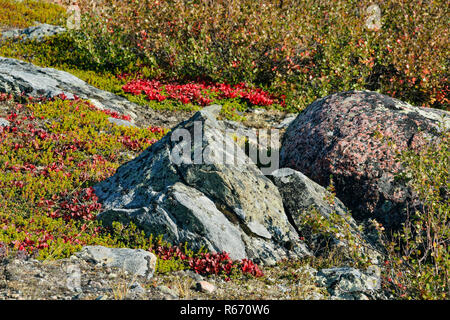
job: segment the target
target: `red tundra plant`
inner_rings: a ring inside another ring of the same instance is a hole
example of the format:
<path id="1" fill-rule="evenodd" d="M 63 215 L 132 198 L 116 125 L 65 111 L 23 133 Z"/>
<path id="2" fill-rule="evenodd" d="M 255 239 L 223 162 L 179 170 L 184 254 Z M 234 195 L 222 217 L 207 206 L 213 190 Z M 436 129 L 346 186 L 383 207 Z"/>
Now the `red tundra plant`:
<path id="1" fill-rule="evenodd" d="M 259 88 L 251 88 L 245 83 L 240 83 L 234 86 L 223 83 L 209 83 L 202 81 L 194 82 L 190 82 L 186 84 L 170 83 L 164 83 L 158 80 L 138 79 L 134 79 L 123 86 L 124 92 L 136 95 L 140 95 L 144 94 L 148 100 L 162 101 L 169 99 L 182 102 L 183 104 L 194 103 L 204 106 L 212 103 L 216 99 L 218 100 L 239 98 L 253 105 L 263 106 L 267 106 L 275 104 L 285 105 L 285 96 L 279 98 Z"/>
<path id="2" fill-rule="evenodd" d="M 234 270 L 238 270 L 245 274 L 249 274 L 255 277 L 261 277 L 264 275 L 257 265 L 250 260 L 246 259 L 242 259 L 241 261 L 233 261 L 226 252 L 216 253 L 206 253 L 202 252 L 194 255 L 187 255 L 185 251 L 179 248 L 181 246 L 173 246 L 169 247 L 165 246 L 158 246 L 155 248 L 150 248 L 160 259 L 167 260 L 177 258 L 183 261 L 188 267 L 197 273 L 206 275 L 209 274 L 221 275 L 219 274 L 231 275 Z"/>
<path id="3" fill-rule="evenodd" d="M 41 199 L 37 206 L 46 207 L 48 212 L 48 215 L 53 218 L 62 218 L 67 221 L 74 219 L 90 220 L 94 220 L 97 212 L 101 209 L 101 205 L 98 201 L 98 197 L 96 196 L 93 188 L 89 187 L 82 190 L 77 190 L 70 194 L 66 192 L 62 193 L 57 197 L 51 200 Z"/>
<path id="4" fill-rule="evenodd" d="M 11 94 L 7 93 L 0 93 L 0 101 L 5 101 L 12 100 L 12 98 L 13 98 Z"/>
<path id="5" fill-rule="evenodd" d="M 131 119 L 132 118 L 128 115 L 124 115 L 120 114 L 117 112 L 107 109 L 100 110 L 92 104 L 87 101 L 81 101 L 81 99 L 76 95 L 74 95 L 73 103 L 77 103 L 81 102 L 87 105 L 91 110 L 96 111 L 100 111 L 108 115 L 113 118 L 130 121 Z M 56 96 L 62 100 L 68 100 L 68 97 L 63 93 L 62 93 Z M 54 101 L 54 97 L 53 99 L 47 99 L 50 101 Z M 78 111 L 78 109 L 75 110 Z"/>

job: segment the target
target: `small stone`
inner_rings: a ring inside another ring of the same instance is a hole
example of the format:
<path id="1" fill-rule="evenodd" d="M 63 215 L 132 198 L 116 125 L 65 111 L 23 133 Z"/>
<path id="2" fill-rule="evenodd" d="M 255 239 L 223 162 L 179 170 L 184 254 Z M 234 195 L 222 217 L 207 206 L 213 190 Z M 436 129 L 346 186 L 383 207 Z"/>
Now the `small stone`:
<path id="1" fill-rule="evenodd" d="M 157 288 L 160 292 L 164 294 L 164 298 L 165 298 L 168 300 L 178 299 L 179 298 L 177 294 L 171 289 L 166 286 L 162 285 L 160 286 L 157 287 Z"/>
<path id="2" fill-rule="evenodd" d="M 1 118 L 0 119 L 0 127 L 5 127 L 10 126 L 10 122 L 5 119 Z"/>
<path id="3" fill-rule="evenodd" d="M 80 293 L 75 295 L 70 299 L 75 300 L 80 300 L 84 298 L 86 296 L 82 293 Z"/>
<path id="4" fill-rule="evenodd" d="M 364 294 L 361 294 L 359 298 L 359 300 L 370 300 L 368 296 Z"/>
<path id="5" fill-rule="evenodd" d="M 145 295 L 145 290 L 139 283 L 135 282 L 130 286 L 128 291 L 127 294 L 127 298 L 130 299 L 136 299 L 140 298 L 144 293 Z"/>
<path id="6" fill-rule="evenodd" d="M 280 284 L 277 284 L 277 287 L 279 290 L 280 291 L 283 293 L 285 293 L 290 290 L 285 286 Z"/>
<path id="7" fill-rule="evenodd" d="M 278 129 L 283 129 L 289 127 L 290 124 L 296 119 L 296 115 L 292 116 L 290 116 L 283 119 L 281 123 L 280 123 L 275 127 Z"/>
<path id="8" fill-rule="evenodd" d="M 187 275 L 194 280 L 198 282 L 202 281 L 204 280 L 202 276 L 199 274 L 191 270 L 186 270 L 185 273 Z"/>
<path id="9" fill-rule="evenodd" d="M 196 287 L 197 290 L 201 292 L 207 293 L 211 293 L 215 291 L 216 289 L 216 287 L 212 284 L 206 281 L 199 281 L 201 282 L 197 282 Z"/>

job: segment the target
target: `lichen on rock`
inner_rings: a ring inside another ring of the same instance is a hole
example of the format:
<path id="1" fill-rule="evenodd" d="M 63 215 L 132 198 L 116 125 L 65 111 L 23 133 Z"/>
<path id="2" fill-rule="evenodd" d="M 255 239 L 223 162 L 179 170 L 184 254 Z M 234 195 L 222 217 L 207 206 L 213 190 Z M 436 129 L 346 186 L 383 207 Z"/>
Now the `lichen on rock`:
<path id="1" fill-rule="evenodd" d="M 215 252 L 226 250 L 233 259 L 249 258 L 261 263 L 272 264 L 281 259 L 291 257 L 298 258 L 310 253 L 288 220 L 283 207 L 282 199 L 275 185 L 266 177 L 225 132 L 225 126 L 215 119 L 220 111 L 220 106 L 209 106 L 198 112 L 190 119 L 181 123 L 162 139 L 143 152 L 139 157 L 119 167 L 115 175 L 95 186 L 96 192 L 103 204 L 104 210 L 98 217 L 108 224 L 115 220 L 126 222 L 131 220 L 148 234 L 163 234 L 167 240 L 175 243 L 186 242 L 194 246 L 204 246 L 209 250 Z M 188 160 L 178 163 L 174 159 L 174 153 L 180 150 L 189 150 Z M 177 135 L 182 131 L 194 139 L 179 141 Z M 225 157 L 232 155 L 232 161 L 227 161 Z M 204 157 L 198 161 L 199 155 Z"/>
<path id="2" fill-rule="evenodd" d="M 415 198 L 410 187 L 395 177 L 402 168 L 395 158 L 395 152 L 389 142 L 395 144 L 400 150 L 409 147 L 414 149 L 427 143 L 428 139 L 434 139 L 439 136 L 440 124 L 450 128 L 450 114 L 442 110 L 415 107 L 396 99 L 375 92 L 365 91 L 349 91 L 334 94 L 318 100 L 307 107 L 288 128 L 284 136 L 280 153 L 280 165 L 298 170 L 322 186 L 327 186 L 331 174 L 335 184 L 337 197 L 350 209 L 357 220 L 376 218 L 388 228 L 398 228 L 405 218 L 407 210 L 413 210 L 420 207 L 420 203 Z"/>

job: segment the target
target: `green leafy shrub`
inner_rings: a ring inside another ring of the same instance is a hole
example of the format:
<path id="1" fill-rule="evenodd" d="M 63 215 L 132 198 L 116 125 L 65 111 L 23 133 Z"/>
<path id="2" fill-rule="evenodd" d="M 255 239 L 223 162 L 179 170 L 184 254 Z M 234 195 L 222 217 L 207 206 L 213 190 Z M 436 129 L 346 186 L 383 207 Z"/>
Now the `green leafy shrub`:
<path id="1" fill-rule="evenodd" d="M 157 110 L 178 110 L 191 111 L 203 108 L 198 102 L 183 103 L 176 99 L 166 99 L 163 101 L 153 101 L 148 99 L 143 95 L 137 95 L 124 91 L 124 87 L 134 80 L 139 80 L 146 75 L 138 69 L 131 66 L 121 69 L 108 70 L 107 66 L 97 64 L 90 58 L 89 53 L 82 48 L 78 48 L 71 35 L 66 33 L 47 38 L 44 42 L 33 41 L 20 42 L 8 41 L 0 44 L 0 56 L 14 58 L 30 62 L 39 66 L 46 67 L 53 67 L 70 73 L 78 77 L 94 87 L 111 92 L 124 97 L 130 101 Z M 238 115 L 237 111 L 245 111 L 248 107 L 250 103 L 246 100 L 236 98 L 234 99 L 226 99 L 215 97 L 212 92 L 210 103 L 218 103 L 223 105 L 222 115 L 229 119 L 237 120 L 243 118 Z M 281 99 L 276 99 L 273 104 L 266 107 L 280 106 Z"/>
<path id="2" fill-rule="evenodd" d="M 301 235 L 301 239 L 305 240 L 314 252 L 314 258 L 310 261 L 312 265 L 322 268 L 334 267 L 341 265 L 346 266 L 351 265 L 357 268 L 364 268 L 369 265 L 370 259 L 365 253 L 363 246 L 366 245 L 360 235 L 363 231 L 360 225 L 358 230 L 353 230 L 351 226 L 347 221 L 346 217 L 339 214 L 334 210 L 327 216 L 322 215 L 316 207 L 311 207 L 300 215 L 298 221 L 299 231 Z M 335 204 L 335 191 L 332 179 L 330 179 L 330 182 L 324 199 L 333 209 Z M 338 240 L 344 247 L 334 244 Z M 349 212 L 347 218 L 352 217 Z"/>
<path id="3" fill-rule="evenodd" d="M 448 24 L 444 1 L 429 2 L 392 0 L 381 3 L 381 29 L 374 30 L 367 27 L 369 1 L 258 1 L 244 0 L 210 1 L 179 0 L 169 1 L 97 1 L 95 9 L 90 6 L 90 0 L 81 0 L 81 6 L 84 12 L 81 33 L 75 37 L 80 47 L 86 48 L 98 63 L 124 66 L 138 58 L 146 67 L 151 77 L 169 77 L 193 79 L 199 77 L 216 82 L 225 82 L 233 84 L 243 81 L 287 94 L 289 99 L 288 107 L 294 110 L 300 110 L 313 101 L 333 92 L 354 89 L 372 89 L 420 105 L 448 108 Z"/>
<path id="4" fill-rule="evenodd" d="M 7 119 L 11 125 L 0 128 L 0 241 L 13 249 L 35 254 L 39 259 L 67 257 L 83 245 L 92 244 L 114 244 L 115 240 L 100 231 L 101 227 L 94 219 L 101 206 L 91 187 L 95 183 L 113 174 L 119 165 L 152 144 L 164 135 L 165 131 L 159 128 L 131 128 L 113 125 L 108 120 L 112 113 L 98 110 L 86 101 L 78 100 L 71 101 L 59 99 L 52 101 L 35 102 L 23 104 L 14 101 L 3 93 L 0 97 L 0 116 Z"/>

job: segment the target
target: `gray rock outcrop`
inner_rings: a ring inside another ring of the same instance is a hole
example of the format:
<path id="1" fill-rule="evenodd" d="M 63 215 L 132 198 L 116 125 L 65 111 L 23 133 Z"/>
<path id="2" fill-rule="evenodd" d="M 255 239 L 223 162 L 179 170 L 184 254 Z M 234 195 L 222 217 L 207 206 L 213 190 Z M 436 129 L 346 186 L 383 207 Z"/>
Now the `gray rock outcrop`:
<path id="1" fill-rule="evenodd" d="M 354 268 L 346 267 L 323 269 L 316 274 L 317 284 L 320 286 L 327 288 L 332 300 L 367 300 L 375 298 L 383 298 L 383 294 L 381 291 L 381 278 L 380 270 L 376 267 L 371 266 L 365 272 Z"/>
<path id="2" fill-rule="evenodd" d="M 81 251 L 75 254 L 78 258 L 96 264 L 100 264 L 109 267 L 119 268 L 127 272 L 132 275 L 136 275 L 144 277 L 148 279 L 153 277 L 156 265 L 156 256 L 152 253 L 140 249 L 118 248 L 109 248 L 101 246 L 84 246 Z"/>
<path id="3" fill-rule="evenodd" d="M 352 217 L 349 211 L 342 202 L 336 197 L 332 197 L 330 192 L 310 179 L 300 172 L 289 168 L 283 168 L 273 172 L 271 178 L 281 194 L 286 214 L 292 219 L 292 223 L 296 226 L 302 236 L 306 237 L 306 242 L 315 254 L 320 254 L 328 251 L 332 249 L 336 249 L 350 259 L 357 253 L 360 256 L 366 256 L 373 263 L 378 263 L 378 258 L 380 254 L 373 245 L 369 242 L 364 233 Z M 324 230 L 305 230 L 310 228 L 307 224 L 305 229 L 305 216 L 310 213 L 314 208 L 320 215 L 329 220 L 329 228 L 324 228 Z"/>
<path id="4" fill-rule="evenodd" d="M 234 142 L 232 138 L 225 135 L 225 126 L 216 120 L 221 106 L 210 106 L 198 112 L 190 119 L 180 124 L 162 139 L 147 149 L 135 159 L 121 166 L 114 176 L 94 186 L 95 191 L 103 205 L 104 210 L 98 217 L 108 224 L 116 220 L 123 222 L 133 221 L 148 234 L 163 234 L 167 240 L 173 243 L 187 242 L 196 247 L 204 246 L 209 250 L 215 252 L 227 251 L 233 259 L 249 258 L 258 263 L 271 264 L 283 258 L 301 257 L 310 253 L 288 220 L 283 208 L 282 199 L 276 187 L 256 166 Z M 181 149 L 188 152 L 187 157 L 176 159 Z M 183 132 L 188 135 L 180 143 L 178 135 Z M 189 137 L 193 137 L 193 146 Z"/>
<path id="5" fill-rule="evenodd" d="M 29 63 L 14 59 L 0 57 L 0 92 L 15 94 L 25 93 L 26 96 L 33 97 L 43 97 L 50 98 L 55 97 L 61 94 L 65 94 L 68 99 L 72 99 L 76 96 L 88 100 L 99 109 L 108 109 L 123 114 L 131 116 L 133 120 L 137 117 L 136 110 L 138 106 L 124 98 L 99 89 L 89 85 L 80 79 L 69 73 L 51 68 L 42 68 Z"/>

